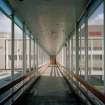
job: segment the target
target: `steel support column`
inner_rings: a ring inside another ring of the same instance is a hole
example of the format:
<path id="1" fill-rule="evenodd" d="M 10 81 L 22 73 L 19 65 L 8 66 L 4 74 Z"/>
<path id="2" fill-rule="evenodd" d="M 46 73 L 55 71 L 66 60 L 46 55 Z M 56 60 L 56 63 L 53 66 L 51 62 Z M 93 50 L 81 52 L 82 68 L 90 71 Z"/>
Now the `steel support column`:
<path id="1" fill-rule="evenodd" d="M 78 28 L 78 24 L 76 24 L 76 75 L 79 75 L 79 39 Z"/>
<path id="2" fill-rule="evenodd" d="M 14 40 L 14 35 L 15 37 L 14 28 L 14 13 L 12 13 L 12 19 L 11 30 L 12 34 L 11 32 L 12 36 L 12 38 L 11 42 L 12 40 L 11 45 L 11 59 L 12 57 L 11 62 L 11 78 L 13 81 L 14 71 L 14 43 L 15 45 Z"/>
<path id="3" fill-rule="evenodd" d="M 69 67 L 71 71 L 71 38 L 69 41 L 69 58 L 70 60 Z"/>
<path id="4" fill-rule="evenodd" d="M 34 55 L 33 53 L 34 57 L 33 64 L 35 70 L 35 57 L 36 59 L 35 54 L 35 39 L 34 41 L 34 49 L 33 47 Z"/>
<path id="5" fill-rule="evenodd" d="M 39 56 L 38 51 L 38 41 L 37 39 L 36 50 L 36 69 L 38 69 L 38 54 Z"/>
<path id="6" fill-rule="evenodd" d="M 65 43 L 64 50 L 64 65 L 66 68 L 66 45 Z"/>
<path id="7" fill-rule="evenodd" d="M 29 71 L 31 71 L 31 34 L 30 32 L 29 43 Z"/>
<path id="8" fill-rule="evenodd" d="M 15 45 L 14 40 L 15 33 L 14 30 L 14 12 L 12 12 L 12 14 L 11 21 L 12 19 L 11 26 L 11 35 L 12 33 L 11 39 L 12 37 L 11 42 L 11 81 L 13 81 L 14 77 L 14 43 Z M 14 88 L 11 88 L 11 95 L 14 91 Z M 12 97 L 11 102 L 12 104 L 14 101 L 14 97 Z"/>
<path id="9" fill-rule="evenodd" d="M 71 38 L 71 71 L 73 71 L 73 35 Z"/>
<path id="10" fill-rule="evenodd" d="M 70 69 L 70 44 L 68 39 L 66 50 L 66 61 L 67 69 Z"/>
<path id="11" fill-rule="evenodd" d="M 86 14 L 85 23 L 85 80 L 88 80 L 88 19 Z"/>
<path id="12" fill-rule="evenodd" d="M 25 28 L 25 24 L 23 24 L 23 74 L 27 73 L 26 72 L 26 65 L 27 67 L 26 63 L 27 65 L 26 60 L 27 62 L 26 55 L 26 39 Z"/>
<path id="13" fill-rule="evenodd" d="M 80 77 L 81 75 L 81 69 L 82 71 L 81 67 L 82 63 L 81 65 L 82 61 L 81 63 L 82 56 L 81 47 L 82 35 L 81 31 L 82 31 L 81 27 L 80 26 L 79 38 L 79 69 L 80 67 L 79 72 Z"/>
<path id="14" fill-rule="evenodd" d="M 105 93 L 105 0 L 104 2 L 104 95 Z"/>

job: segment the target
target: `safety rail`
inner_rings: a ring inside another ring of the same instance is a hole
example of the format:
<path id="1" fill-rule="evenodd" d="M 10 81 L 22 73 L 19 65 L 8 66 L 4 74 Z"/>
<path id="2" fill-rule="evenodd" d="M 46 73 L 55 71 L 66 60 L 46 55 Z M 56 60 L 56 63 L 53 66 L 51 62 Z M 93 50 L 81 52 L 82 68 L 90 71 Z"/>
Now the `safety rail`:
<path id="1" fill-rule="evenodd" d="M 0 100 L 0 105 L 4 105 L 5 104 L 10 100 L 12 100 L 12 104 L 13 103 L 17 100 L 11 99 L 16 95 L 17 95 L 19 91 L 21 91 L 24 87 L 24 91 L 21 92 L 23 92 L 22 95 L 29 87 L 30 86 L 36 81 L 34 80 L 36 80 L 40 77 L 39 72 L 38 74 L 37 70 L 33 70 L 27 73 L 27 74 L 20 77 L 8 83 L 3 86 L 0 87 L 0 96 L 4 95 L 3 99 Z M 19 84 L 21 83 L 22 81 L 22 86 L 21 84 L 19 88 L 17 88 L 14 92 L 14 87 Z M 5 95 L 5 93 L 11 90 L 12 88 L 11 94 L 9 94 Z M 45 66 L 44 64 L 43 66 L 39 67 L 41 68 Z"/>
<path id="2" fill-rule="evenodd" d="M 93 94 L 97 99 L 95 99 L 101 102 L 98 102 L 102 104 L 97 104 L 100 105 L 104 105 L 105 103 L 105 95 L 97 89 L 88 83 L 84 80 L 81 79 L 78 75 L 74 74 L 75 73 L 69 70 L 66 70 L 68 69 L 61 65 L 58 65 L 64 68 L 65 69 L 64 72 L 66 76 L 67 79 L 67 75 L 70 80 L 71 78 L 71 82 L 74 83 L 77 88 L 79 88 L 80 92 L 81 90 L 84 96 L 85 95 L 93 105 L 96 105 L 94 102 L 94 101 L 96 101 L 91 99 L 87 96 L 90 95 L 89 93 L 85 94 L 85 92 L 89 92 Z M 83 88 L 82 90 L 83 86 L 87 91 L 84 92 Z"/>

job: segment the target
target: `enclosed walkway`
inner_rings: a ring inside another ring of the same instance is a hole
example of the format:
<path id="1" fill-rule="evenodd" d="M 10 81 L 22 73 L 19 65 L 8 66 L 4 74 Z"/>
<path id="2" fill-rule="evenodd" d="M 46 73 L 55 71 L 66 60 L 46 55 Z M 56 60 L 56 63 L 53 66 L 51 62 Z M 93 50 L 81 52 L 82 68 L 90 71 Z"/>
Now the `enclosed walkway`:
<path id="1" fill-rule="evenodd" d="M 105 105 L 105 0 L 0 0 L 0 105 Z"/>
<path id="2" fill-rule="evenodd" d="M 41 76 L 39 80 L 34 84 L 31 90 L 26 93 L 24 97 L 20 100 L 19 101 L 17 104 L 18 105 L 24 105 L 22 104 L 29 105 L 85 105 L 85 102 L 84 104 L 82 99 L 78 96 L 77 96 L 73 90 L 70 85 L 71 85 L 70 83 L 68 87 L 68 85 L 64 79 L 58 68 L 58 66 L 54 65 L 49 67 L 48 67 Z"/>

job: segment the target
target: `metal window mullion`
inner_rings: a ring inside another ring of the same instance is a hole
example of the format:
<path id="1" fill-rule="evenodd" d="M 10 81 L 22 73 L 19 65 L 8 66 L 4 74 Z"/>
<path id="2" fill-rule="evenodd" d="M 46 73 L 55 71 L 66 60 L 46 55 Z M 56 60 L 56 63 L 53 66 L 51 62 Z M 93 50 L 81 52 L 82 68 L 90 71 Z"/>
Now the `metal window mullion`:
<path id="1" fill-rule="evenodd" d="M 11 42 L 12 40 L 11 45 L 11 81 L 13 81 L 14 77 L 14 45 L 15 47 L 14 43 L 15 45 L 14 40 L 15 33 L 14 30 L 14 12 L 12 10 L 11 22 L 12 20 L 11 25 L 11 35 L 12 33 L 11 39 L 12 37 Z M 14 87 L 11 88 L 11 93 L 15 92 L 14 91 Z M 14 101 L 14 97 L 12 97 L 11 102 L 12 104 Z"/>
<path id="2" fill-rule="evenodd" d="M 37 70 L 37 44 L 36 42 L 35 44 L 35 67 Z M 35 43 L 36 41 L 36 40 L 35 38 Z"/>
<path id="3" fill-rule="evenodd" d="M 66 68 L 66 46 L 64 46 L 64 65 Z"/>
<path id="4" fill-rule="evenodd" d="M 70 66 L 69 64 L 70 71 L 71 69 L 71 38 L 69 41 L 69 54 L 70 64 L 69 62 Z"/>
<path id="5" fill-rule="evenodd" d="M 67 53 L 68 47 L 68 43 L 66 41 L 65 52 L 65 57 L 66 65 L 65 63 L 66 67 L 67 68 L 68 68 L 68 64 L 67 63 L 68 60 L 67 55 L 68 57 Z"/>
<path id="6" fill-rule="evenodd" d="M 38 43 L 37 46 L 37 70 L 39 65 L 39 59 L 38 61 L 39 57 L 39 52 Z"/>
<path id="7" fill-rule="evenodd" d="M 82 59 L 82 50 L 81 52 L 82 47 L 81 47 L 82 35 L 81 30 L 82 32 L 81 26 L 80 29 L 80 36 L 79 34 L 80 38 L 79 40 L 80 40 L 79 53 L 79 57 L 80 63 L 79 61 L 80 71 L 79 70 L 81 76 L 81 72 L 82 68 L 81 70 L 82 65 L 81 67 Z"/>
<path id="8" fill-rule="evenodd" d="M 67 53 L 67 68 L 70 69 L 70 41 L 68 40 Z"/>
<path id="9" fill-rule="evenodd" d="M 63 47 L 62 50 L 62 63 L 61 63 L 63 66 Z"/>
<path id="10" fill-rule="evenodd" d="M 37 58 L 38 65 L 38 69 L 40 65 L 40 50 L 39 41 L 38 44 L 37 49 L 38 47 L 38 54 L 37 52 L 38 56 L 38 60 Z"/>
<path id="11" fill-rule="evenodd" d="M 72 35 L 71 42 L 71 69 L 73 72 L 73 37 Z"/>
<path id="12" fill-rule="evenodd" d="M 104 95 L 105 93 L 105 0 L 104 2 Z"/>
<path id="13" fill-rule="evenodd" d="M 25 24 L 23 24 L 23 74 L 26 73 L 26 62 L 27 64 L 26 60 L 27 62 L 26 57 L 26 41 L 25 28 Z"/>
<path id="14" fill-rule="evenodd" d="M 76 24 L 76 75 L 79 75 L 79 39 L 78 28 L 78 24 Z"/>
<path id="15" fill-rule="evenodd" d="M 92 77 L 93 66 L 94 68 L 93 63 L 93 43 L 94 39 L 91 39 L 91 70 L 90 74 Z"/>
<path id="16" fill-rule="evenodd" d="M 85 23 L 85 80 L 88 80 L 88 16 L 86 14 Z"/>
<path id="17" fill-rule="evenodd" d="M 39 66 L 39 47 L 37 43 L 37 69 Z"/>
<path id="18" fill-rule="evenodd" d="M 37 44 L 36 42 L 35 44 L 35 67 L 37 70 Z M 35 43 L 36 41 L 36 40 L 35 38 Z"/>
<path id="19" fill-rule="evenodd" d="M 34 45 L 33 50 L 34 52 L 33 56 L 34 54 L 33 65 L 35 70 L 35 39 L 34 41 Z"/>
<path id="20" fill-rule="evenodd" d="M 31 34 L 30 32 L 29 43 L 29 71 L 31 71 Z"/>
<path id="21" fill-rule="evenodd" d="M 38 69 L 38 42 L 37 42 L 37 44 L 36 44 L 36 68 Z M 38 41 L 38 40 L 37 40 Z"/>
<path id="22" fill-rule="evenodd" d="M 14 30 L 14 13 L 12 13 L 12 24 L 11 28 L 12 36 L 11 49 L 11 80 L 13 80 L 14 72 L 14 45 L 15 47 L 14 43 L 15 45 L 14 40 L 15 33 Z"/>
<path id="23" fill-rule="evenodd" d="M 68 66 L 70 72 L 70 40 L 68 40 Z"/>
<path id="24" fill-rule="evenodd" d="M 40 62 L 42 66 L 43 57 L 42 50 L 40 50 L 40 57 L 41 61 Z"/>
<path id="25" fill-rule="evenodd" d="M 5 52 L 4 50 L 5 54 L 5 71 L 7 69 L 6 64 L 7 66 L 6 61 L 6 55 L 7 57 L 6 50 L 6 39 L 5 42 Z"/>
<path id="26" fill-rule="evenodd" d="M 44 52 L 42 52 L 43 56 L 41 57 L 43 58 L 42 61 L 42 66 L 44 63 Z"/>
<path id="27" fill-rule="evenodd" d="M 9 55 L 10 55 L 8 47 L 9 47 L 7 42 L 11 41 L 10 40 L 6 40 L 6 69 L 12 69 L 9 67 L 11 67 L 8 61 L 9 61 Z"/>

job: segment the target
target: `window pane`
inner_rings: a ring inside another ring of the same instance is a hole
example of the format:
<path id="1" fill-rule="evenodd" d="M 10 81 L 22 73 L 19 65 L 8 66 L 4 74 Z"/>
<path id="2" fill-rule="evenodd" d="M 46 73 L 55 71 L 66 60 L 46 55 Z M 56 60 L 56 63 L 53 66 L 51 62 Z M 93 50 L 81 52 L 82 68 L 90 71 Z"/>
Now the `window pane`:
<path id="1" fill-rule="evenodd" d="M 26 52 L 27 58 L 26 56 L 27 61 L 27 65 L 26 63 L 27 67 L 27 72 L 29 69 L 29 37 L 26 33 Z"/>
<path id="2" fill-rule="evenodd" d="M 80 27 L 80 33 L 79 37 L 80 35 L 79 42 L 80 43 L 79 46 L 80 51 L 79 53 L 80 57 L 79 55 L 80 59 L 79 57 L 80 60 L 79 62 L 80 70 L 80 74 L 83 79 L 84 79 L 85 71 L 85 24 L 83 23 Z"/>
<path id="3" fill-rule="evenodd" d="M 19 76 L 22 75 L 23 71 L 23 33 L 21 29 L 15 24 L 15 34 L 14 38 L 15 36 L 14 43 L 14 64 L 15 74 Z"/>
<path id="4" fill-rule="evenodd" d="M 32 63 L 34 63 L 33 59 L 34 61 L 34 42 L 31 38 L 31 68 L 35 67 L 34 66 L 34 64 Z"/>
<path id="5" fill-rule="evenodd" d="M 103 91 L 104 73 L 104 67 L 103 69 L 104 63 L 104 17 L 103 6 L 103 2 L 94 12 L 89 18 L 88 21 L 88 63 L 89 61 L 88 65 L 89 75 L 88 73 L 89 77 L 89 82 L 93 85 L 97 87 L 100 91 Z"/>
<path id="6" fill-rule="evenodd" d="M 0 64 L 0 80 L 2 79 L 4 80 L 0 83 L 2 84 L 8 82 L 4 79 L 11 76 L 11 20 L 7 17 L 0 11 L 0 61 L 1 59 Z M 7 79 L 10 80 L 10 78 Z"/>
<path id="7" fill-rule="evenodd" d="M 73 52 L 73 71 L 76 72 L 76 33 L 74 31 L 73 38 L 73 50 L 72 48 Z"/>

